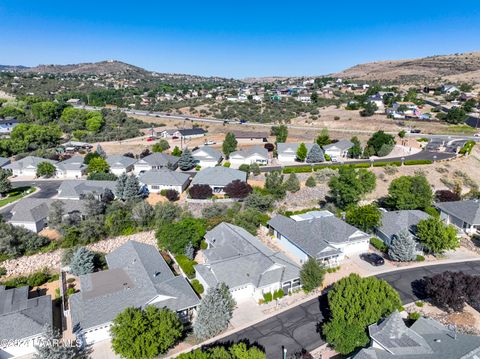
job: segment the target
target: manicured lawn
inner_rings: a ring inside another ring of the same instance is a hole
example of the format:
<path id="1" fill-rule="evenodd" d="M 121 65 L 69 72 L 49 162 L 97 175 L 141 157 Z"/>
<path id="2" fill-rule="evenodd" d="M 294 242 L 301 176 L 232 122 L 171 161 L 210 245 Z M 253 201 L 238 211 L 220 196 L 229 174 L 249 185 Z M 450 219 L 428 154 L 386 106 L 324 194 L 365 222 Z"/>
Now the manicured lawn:
<path id="1" fill-rule="evenodd" d="M 25 196 L 26 195 L 31 193 L 35 191 L 35 188 L 31 187 L 21 187 L 11 190 L 8 194 L 7 192 L 6 197 L 0 199 L 0 207 L 2 207 L 19 199 Z"/>

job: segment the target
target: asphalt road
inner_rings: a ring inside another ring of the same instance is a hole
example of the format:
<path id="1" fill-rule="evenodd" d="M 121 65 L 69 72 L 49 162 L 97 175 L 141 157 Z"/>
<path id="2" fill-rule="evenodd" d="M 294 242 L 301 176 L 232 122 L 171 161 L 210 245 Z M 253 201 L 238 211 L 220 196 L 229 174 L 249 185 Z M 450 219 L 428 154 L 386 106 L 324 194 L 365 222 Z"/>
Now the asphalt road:
<path id="1" fill-rule="evenodd" d="M 265 350 L 267 358 L 282 358 L 283 345 L 287 350 L 287 358 L 293 358 L 295 353 L 299 353 L 303 350 L 310 351 L 317 348 L 325 343 L 318 332 L 318 328 L 324 319 L 322 309 L 326 307 L 325 294 L 319 298 L 314 299 L 295 307 L 231 335 L 219 341 L 221 343 L 244 341 L 260 346 Z M 480 261 L 463 263 L 447 264 L 430 266 L 397 271 L 376 276 L 390 283 L 399 293 L 403 303 L 406 304 L 421 299 L 421 295 L 417 296 L 414 289 L 416 281 L 420 280 L 424 277 L 430 276 L 447 270 L 452 271 L 463 271 L 470 274 L 480 275 Z"/>

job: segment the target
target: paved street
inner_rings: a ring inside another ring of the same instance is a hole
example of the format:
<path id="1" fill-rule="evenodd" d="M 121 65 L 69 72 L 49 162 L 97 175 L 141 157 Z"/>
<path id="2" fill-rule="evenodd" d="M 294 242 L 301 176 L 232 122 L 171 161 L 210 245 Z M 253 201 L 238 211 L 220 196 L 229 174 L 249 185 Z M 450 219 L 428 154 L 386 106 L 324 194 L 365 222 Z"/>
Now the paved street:
<path id="1" fill-rule="evenodd" d="M 267 358 L 281 358 L 282 344 L 286 347 L 290 357 L 303 349 L 309 351 L 321 346 L 324 342 L 317 331 L 318 324 L 322 322 L 324 317 L 321 310 L 326 304 L 324 295 L 320 300 L 316 298 L 245 329 L 229 336 L 221 340 L 222 343 L 231 341 L 248 340 L 251 344 L 255 343 L 265 349 Z M 447 270 L 454 271 L 462 271 L 472 274 L 480 275 L 480 261 L 471 262 L 436 265 L 403 270 L 379 275 L 378 278 L 384 279 L 392 285 L 400 294 L 402 301 L 406 304 L 419 299 L 414 293 L 412 286 L 415 281 Z"/>

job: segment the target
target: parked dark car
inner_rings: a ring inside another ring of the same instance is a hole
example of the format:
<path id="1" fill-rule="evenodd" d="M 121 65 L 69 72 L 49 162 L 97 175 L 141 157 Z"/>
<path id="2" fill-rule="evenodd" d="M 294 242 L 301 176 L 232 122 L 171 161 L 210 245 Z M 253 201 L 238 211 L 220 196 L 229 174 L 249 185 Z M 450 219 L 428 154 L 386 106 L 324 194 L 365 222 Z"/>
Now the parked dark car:
<path id="1" fill-rule="evenodd" d="M 411 132 L 412 133 L 416 134 L 421 133 L 421 130 L 419 129 L 412 129 Z"/>
<path id="2" fill-rule="evenodd" d="M 369 263 L 373 266 L 379 266 L 384 265 L 385 262 L 383 258 L 379 255 L 375 253 L 364 253 L 360 255 L 360 257 L 361 259 Z"/>

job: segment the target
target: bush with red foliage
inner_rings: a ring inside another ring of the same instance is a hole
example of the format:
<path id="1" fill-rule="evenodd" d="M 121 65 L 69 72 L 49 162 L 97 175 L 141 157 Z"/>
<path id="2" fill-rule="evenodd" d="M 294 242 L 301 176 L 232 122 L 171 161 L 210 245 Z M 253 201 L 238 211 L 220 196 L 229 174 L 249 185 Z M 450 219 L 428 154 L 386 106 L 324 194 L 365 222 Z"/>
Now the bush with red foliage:
<path id="1" fill-rule="evenodd" d="M 461 197 L 456 193 L 449 190 L 437 190 L 435 193 L 435 199 L 437 202 L 441 202 L 460 201 Z"/>
<path id="2" fill-rule="evenodd" d="M 252 191 L 252 187 L 247 183 L 243 181 L 239 180 L 234 180 L 226 186 L 224 187 L 224 191 L 229 197 L 234 198 L 244 198 L 248 196 Z"/>
<path id="3" fill-rule="evenodd" d="M 189 193 L 191 198 L 194 199 L 206 199 L 211 198 L 213 194 L 212 190 L 210 186 L 205 184 L 195 184 L 190 188 Z"/>
<path id="4" fill-rule="evenodd" d="M 165 193 L 165 197 L 171 202 L 177 201 L 179 198 L 179 194 L 176 190 L 172 189 L 167 189 Z"/>
<path id="5" fill-rule="evenodd" d="M 266 143 L 264 146 L 264 148 L 268 150 L 270 152 L 274 150 L 275 148 L 274 144 L 270 143 Z"/>

